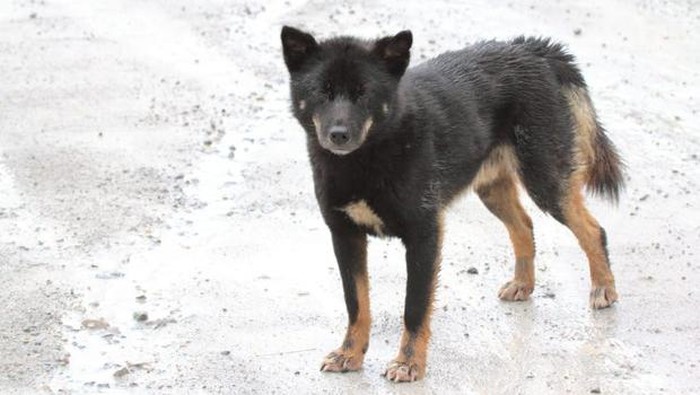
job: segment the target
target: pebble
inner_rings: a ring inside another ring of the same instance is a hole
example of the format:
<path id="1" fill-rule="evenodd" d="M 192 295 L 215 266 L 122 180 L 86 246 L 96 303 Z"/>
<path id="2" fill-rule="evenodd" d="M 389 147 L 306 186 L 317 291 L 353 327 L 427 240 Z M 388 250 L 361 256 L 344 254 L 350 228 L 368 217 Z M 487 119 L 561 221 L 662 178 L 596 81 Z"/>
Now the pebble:
<path id="1" fill-rule="evenodd" d="M 148 320 L 148 314 L 145 312 L 134 312 L 133 314 L 133 318 L 138 322 L 144 322 Z"/>

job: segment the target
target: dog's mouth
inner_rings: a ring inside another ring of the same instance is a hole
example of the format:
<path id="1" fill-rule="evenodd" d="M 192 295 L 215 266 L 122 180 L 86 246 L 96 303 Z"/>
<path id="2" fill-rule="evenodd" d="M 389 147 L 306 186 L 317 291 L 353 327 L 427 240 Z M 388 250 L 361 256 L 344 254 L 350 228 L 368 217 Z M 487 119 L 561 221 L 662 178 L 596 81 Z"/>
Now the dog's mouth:
<path id="1" fill-rule="evenodd" d="M 336 155 L 343 156 L 348 154 L 354 151 L 354 149 L 348 150 L 329 149 L 327 149 L 331 152 Z"/>

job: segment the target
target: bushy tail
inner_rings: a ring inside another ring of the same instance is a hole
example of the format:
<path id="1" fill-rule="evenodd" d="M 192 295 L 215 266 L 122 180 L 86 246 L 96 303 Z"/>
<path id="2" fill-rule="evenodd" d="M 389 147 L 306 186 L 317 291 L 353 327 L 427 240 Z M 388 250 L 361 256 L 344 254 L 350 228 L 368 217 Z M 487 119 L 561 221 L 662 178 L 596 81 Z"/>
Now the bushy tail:
<path id="1" fill-rule="evenodd" d="M 591 101 L 583 76 L 575 62 L 574 56 L 567 52 L 566 48 L 562 45 L 546 38 L 526 37 L 520 36 L 510 42 L 520 47 L 535 55 L 545 59 L 555 76 L 568 102 L 572 116 L 574 131 L 574 174 L 582 179 L 589 192 L 607 199 L 615 203 L 619 200 L 619 195 L 624 186 L 624 166 L 619 154 L 597 119 L 596 113 Z"/>
<path id="2" fill-rule="evenodd" d="M 567 98 L 572 115 L 574 130 L 574 159 L 577 173 L 581 175 L 588 191 L 616 203 L 618 202 L 620 193 L 624 186 L 624 165 L 615 147 L 606 134 L 605 130 L 599 123 L 592 103 L 585 87 L 571 85 L 562 87 L 564 94 Z"/>
<path id="3" fill-rule="evenodd" d="M 594 147 L 594 160 L 588 171 L 587 190 L 593 194 L 601 196 L 615 203 L 619 200 L 620 191 L 624 188 L 624 165 L 619 154 L 602 127 L 598 124 L 598 131 L 595 136 Z"/>

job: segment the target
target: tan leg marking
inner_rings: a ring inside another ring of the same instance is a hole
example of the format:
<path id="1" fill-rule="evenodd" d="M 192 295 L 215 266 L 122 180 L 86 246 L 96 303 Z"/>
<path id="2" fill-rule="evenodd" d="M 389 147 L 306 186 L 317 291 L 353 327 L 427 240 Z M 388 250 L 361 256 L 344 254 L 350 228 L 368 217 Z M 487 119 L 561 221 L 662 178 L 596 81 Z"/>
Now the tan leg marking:
<path id="1" fill-rule="evenodd" d="M 517 174 L 519 166 L 518 161 L 512 146 L 508 145 L 503 145 L 495 147 L 484 161 L 475 177 L 471 183 L 472 189 L 477 190 L 483 186 L 488 185 L 503 177 L 508 177 Z"/>
<path id="2" fill-rule="evenodd" d="M 512 280 L 503 285 L 499 291 L 499 298 L 511 301 L 527 300 L 534 288 L 535 279 L 534 268 L 534 262 L 535 250 L 531 219 L 520 204 L 515 175 L 505 175 L 489 184 L 480 186 L 477 193 L 488 209 L 503 222 L 507 229 L 512 243 L 516 262 L 514 276 Z"/>
<path id="3" fill-rule="evenodd" d="M 571 181 L 569 193 L 563 204 L 564 214 L 567 225 L 578 239 L 580 245 L 586 254 L 589 262 L 592 289 L 590 295 L 590 303 L 592 308 L 599 309 L 609 307 L 619 298 L 616 291 L 614 277 L 610 269 L 607 255 L 604 244 L 600 226 L 596 220 L 586 209 L 582 192 L 582 182 L 581 177 L 574 177 Z"/>
<path id="4" fill-rule="evenodd" d="M 442 212 L 438 219 L 437 252 L 434 265 L 435 274 L 430 288 L 427 311 L 422 324 L 417 333 L 412 334 L 404 327 L 402 334 L 398 355 L 391 361 L 384 374 L 387 379 L 394 382 L 411 382 L 420 380 L 425 376 L 426 368 L 428 344 L 431 336 L 430 323 L 433 310 L 434 299 L 440 267 L 444 224 Z"/>
<path id="5" fill-rule="evenodd" d="M 405 328 L 401 338 L 399 355 L 392 360 L 384 374 L 387 379 L 394 382 L 411 382 L 422 379 L 425 375 L 427 356 L 427 350 L 431 332 L 429 326 L 430 317 L 426 317 L 426 322 L 417 334 L 413 337 Z"/>
<path id="6" fill-rule="evenodd" d="M 328 354 L 325 358 L 321 367 L 321 371 L 328 372 L 339 372 L 358 371 L 362 366 L 365 355 L 369 345 L 369 340 L 371 320 L 369 301 L 369 288 L 368 275 L 365 273 L 355 277 L 356 291 L 358 302 L 358 315 L 356 321 L 348 326 L 344 340 L 340 348 Z"/>

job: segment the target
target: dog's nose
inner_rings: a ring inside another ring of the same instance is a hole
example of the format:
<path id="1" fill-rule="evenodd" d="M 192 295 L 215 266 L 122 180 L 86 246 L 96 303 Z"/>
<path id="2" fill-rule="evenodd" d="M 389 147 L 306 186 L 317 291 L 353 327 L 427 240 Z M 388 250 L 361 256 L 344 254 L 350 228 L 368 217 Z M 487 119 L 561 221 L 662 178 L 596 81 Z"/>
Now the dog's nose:
<path id="1" fill-rule="evenodd" d="M 346 144 L 349 140 L 350 136 L 347 127 L 343 126 L 336 125 L 331 127 L 329 132 L 331 141 L 338 146 Z"/>

